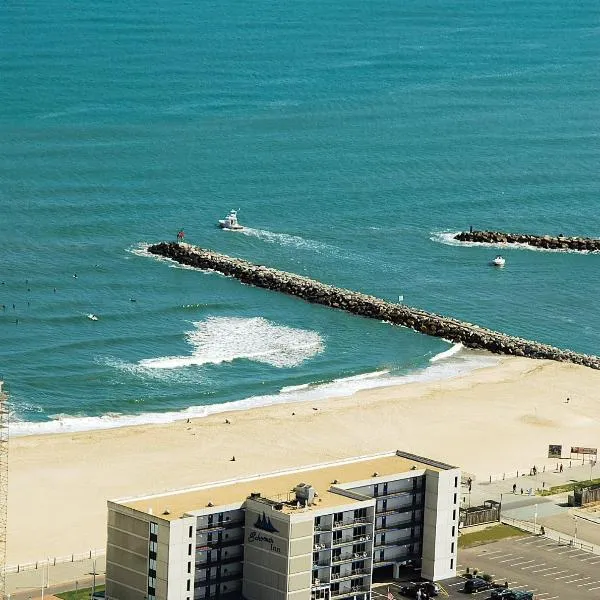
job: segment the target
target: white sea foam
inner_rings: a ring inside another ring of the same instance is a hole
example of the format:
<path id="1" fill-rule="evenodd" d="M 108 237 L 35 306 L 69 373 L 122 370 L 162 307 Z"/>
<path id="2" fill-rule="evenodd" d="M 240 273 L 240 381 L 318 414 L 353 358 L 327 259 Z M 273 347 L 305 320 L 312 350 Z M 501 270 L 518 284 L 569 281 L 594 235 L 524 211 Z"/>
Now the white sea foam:
<path id="1" fill-rule="evenodd" d="M 599 254 L 600 252 L 583 251 L 568 249 L 563 249 L 541 248 L 522 243 L 499 243 L 477 242 L 465 242 L 454 239 L 460 231 L 439 231 L 433 232 L 430 236 L 430 240 L 439 243 L 452 246 L 471 247 L 482 247 L 495 248 L 504 250 L 513 248 L 516 249 L 540 252 L 566 253 L 583 254 Z"/>
<path id="2" fill-rule="evenodd" d="M 194 329 L 186 334 L 186 338 L 193 350 L 190 355 L 159 357 L 140 361 L 138 365 L 143 369 L 179 369 L 184 367 L 231 362 L 238 359 L 244 359 L 269 364 L 276 367 L 293 367 L 299 365 L 323 350 L 324 344 L 323 339 L 317 332 L 293 328 L 272 323 L 261 317 L 248 318 L 230 317 L 210 317 L 204 321 L 194 322 Z"/>
<path id="3" fill-rule="evenodd" d="M 448 358 L 455 355 L 461 351 L 464 347 L 461 343 L 457 343 L 447 350 L 440 353 L 432 357 L 429 361 L 430 363 L 434 363 Z"/>
<path id="4" fill-rule="evenodd" d="M 462 350 L 440 359 L 422 370 L 400 376 L 391 375 L 389 371 L 385 370 L 337 379 L 331 382 L 322 384 L 307 384 L 285 387 L 277 394 L 257 396 L 227 403 L 204 406 L 193 406 L 180 411 L 160 413 L 143 413 L 135 415 L 125 415 L 114 413 L 107 414 L 100 417 L 83 417 L 60 415 L 54 415 L 52 420 L 38 423 L 26 422 L 12 422 L 10 434 L 15 436 L 106 429 L 128 426 L 159 423 L 169 423 L 190 418 L 196 418 L 224 412 L 246 410 L 256 407 L 304 401 L 317 402 L 327 398 L 349 396 L 361 390 L 420 382 L 441 380 L 463 375 L 477 369 L 493 366 L 499 362 L 500 358 L 466 350 Z"/>

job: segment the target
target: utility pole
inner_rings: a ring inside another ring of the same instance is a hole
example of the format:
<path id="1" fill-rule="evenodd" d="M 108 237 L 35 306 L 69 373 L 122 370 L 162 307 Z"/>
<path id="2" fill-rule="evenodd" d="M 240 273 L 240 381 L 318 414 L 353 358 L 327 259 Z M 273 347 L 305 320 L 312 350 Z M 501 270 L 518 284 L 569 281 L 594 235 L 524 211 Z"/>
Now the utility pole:
<path id="1" fill-rule="evenodd" d="M 8 493 L 8 440 L 9 414 L 7 397 L 3 390 L 3 381 L 0 381 L 0 600 L 6 600 L 6 554 L 7 532 L 7 515 Z"/>

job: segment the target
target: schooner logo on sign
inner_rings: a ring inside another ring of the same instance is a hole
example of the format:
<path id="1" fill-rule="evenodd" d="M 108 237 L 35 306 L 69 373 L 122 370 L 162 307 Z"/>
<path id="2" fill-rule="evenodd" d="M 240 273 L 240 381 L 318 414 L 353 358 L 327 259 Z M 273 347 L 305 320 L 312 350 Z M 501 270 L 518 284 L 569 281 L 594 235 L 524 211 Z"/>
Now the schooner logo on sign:
<path id="1" fill-rule="evenodd" d="M 257 530 L 251 531 L 248 535 L 247 541 L 250 543 L 260 543 L 267 544 L 270 551 L 278 553 L 281 553 L 281 548 L 276 545 L 272 536 L 262 534 L 261 531 L 269 533 L 278 533 L 279 530 L 274 526 L 269 517 L 268 518 L 263 511 L 262 516 L 258 516 L 254 526 Z"/>
<path id="2" fill-rule="evenodd" d="M 262 516 L 258 516 L 256 522 L 254 523 L 254 527 L 261 530 L 272 533 L 277 533 L 278 529 L 273 525 L 270 518 L 265 515 L 263 511 Z"/>

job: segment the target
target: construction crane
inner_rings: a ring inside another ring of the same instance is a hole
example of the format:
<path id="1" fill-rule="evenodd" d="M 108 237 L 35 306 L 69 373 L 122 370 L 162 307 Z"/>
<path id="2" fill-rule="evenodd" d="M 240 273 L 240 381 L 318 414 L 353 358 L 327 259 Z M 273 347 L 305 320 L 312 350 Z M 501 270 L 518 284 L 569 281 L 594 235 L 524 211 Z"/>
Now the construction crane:
<path id="1" fill-rule="evenodd" d="M 7 397 L 3 390 L 3 381 L 0 381 L 0 600 L 6 600 L 6 566 L 7 524 L 8 484 L 8 439 L 9 413 Z"/>

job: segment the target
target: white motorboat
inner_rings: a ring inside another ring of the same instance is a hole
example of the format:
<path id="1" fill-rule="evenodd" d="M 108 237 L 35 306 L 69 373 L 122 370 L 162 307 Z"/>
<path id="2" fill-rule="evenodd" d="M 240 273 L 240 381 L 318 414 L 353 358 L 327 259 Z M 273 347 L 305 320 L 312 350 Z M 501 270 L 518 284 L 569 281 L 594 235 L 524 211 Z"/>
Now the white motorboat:
<path id="1" fill-rule="evenodd" d="M 222 229 L 235 230 L 242 230 L 245 228 L 238 223 L 237 214 L 238 211 L 232 209 L 224 220 L 219 220 L 219 225 Z"/>
<path id="2" fill-rule="evenodd" d="M 87 318 L 93 321 L 97 321 L 99 317 L 94 314 L 91 313 L 87 315 Z"/>
<path id="3" fill-rule="evenodd" d="M 506 261 L 500 254 L 493 259 L 492 264 L 494 266 L 500 267 L 504 267 Z"/>

